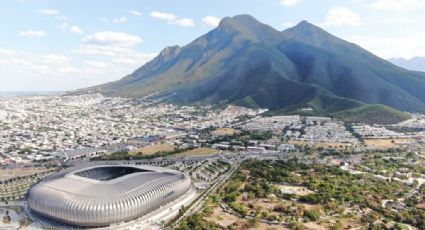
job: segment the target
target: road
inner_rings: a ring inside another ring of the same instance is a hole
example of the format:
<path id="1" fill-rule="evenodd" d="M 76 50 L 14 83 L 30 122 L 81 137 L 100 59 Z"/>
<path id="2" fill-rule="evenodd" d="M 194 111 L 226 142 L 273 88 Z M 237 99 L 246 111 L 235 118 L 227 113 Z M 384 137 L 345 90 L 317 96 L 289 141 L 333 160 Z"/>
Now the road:
<path id="1" fill-rule="evenodd" d="M 240 161 L 236 161 L 228 172 L 220 176 L 213 185 L 208 188 L 205 192 L 201 194 L 193 204 L 187 209 L 185 213 L 174 222 L 171 228 L 172 229 L 173 229 L 178 226 L 179 222 L 183 219 L 189 216 L 197 213 L 201 211 L 208 197 L 208 195 L 215 193 L 220 186 L 232 175 L 238 169 L 240 165 Z"/>

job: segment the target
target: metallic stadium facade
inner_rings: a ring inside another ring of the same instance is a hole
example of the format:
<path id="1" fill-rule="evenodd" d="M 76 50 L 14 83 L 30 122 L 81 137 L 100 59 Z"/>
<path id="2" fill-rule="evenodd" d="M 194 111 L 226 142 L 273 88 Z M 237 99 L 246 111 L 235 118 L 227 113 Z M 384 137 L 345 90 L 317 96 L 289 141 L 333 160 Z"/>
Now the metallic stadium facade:
<path id="1" fill-rule="evenodd" d="M 36 214 L 67 225 L 86 227 L 100 227 L 132 220 L 142 216 L 184 195 L 191 188 L 191 181 L 188 176 L 178 171 L 162 168 L 149 166 L 111 165 L 99 165 L 64 171 L 54 175 L 33 186 L 29 191 L 27 199 L 27 204 L 30 211 Z"/>

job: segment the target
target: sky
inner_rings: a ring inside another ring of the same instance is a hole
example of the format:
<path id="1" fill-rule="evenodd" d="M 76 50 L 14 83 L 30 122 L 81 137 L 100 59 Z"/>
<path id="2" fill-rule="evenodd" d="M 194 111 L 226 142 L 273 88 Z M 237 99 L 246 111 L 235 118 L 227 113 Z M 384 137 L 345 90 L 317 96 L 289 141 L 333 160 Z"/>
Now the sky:
<path id="1" fill-rule="evenodd" d="M 129 74 L 157 55 L 164 47 L 175 45 L 185 45 L 216 27 L 222 18 L 241 14 L 250 14 L 262 22 L 270 25 L 280 31 L 296 25 L 299 21 L 306 20 L 345 40 L 355 43 L 383 58 L 403 57 L 410 58 L 417 56 L 425 57 L 425 0 L 205 0 L 201 1 L 197 0 L 0 0 L 0 91 L 54 91 L 71 90 L 95 85 L 119 79 Z"/>

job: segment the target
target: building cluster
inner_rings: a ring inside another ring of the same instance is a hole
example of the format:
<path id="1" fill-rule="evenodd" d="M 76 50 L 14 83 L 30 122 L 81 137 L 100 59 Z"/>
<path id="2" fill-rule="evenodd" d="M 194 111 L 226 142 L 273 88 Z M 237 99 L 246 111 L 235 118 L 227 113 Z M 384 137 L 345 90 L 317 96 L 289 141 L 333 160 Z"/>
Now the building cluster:
<path id="1" fill-rule="evenodd" d="M 303 117 L 296 115 L 290 116 L 258 117 L 243 125 L 241 128 L 245 130 L 256 130 L 263 131 L 282 132 L 282 134 L 287 140 L 300 141 L 305 141 L 314 143 L 327 142 L 337 143 L 358 144 L 358 139 L 353 136 L 344 125 L 343 122 L 326 117 Z"/>
<path id="2" fill-rule="evenodd" d="M 302 128 L 301 116 L 295 115 L 293 116 L 284 116 L 262 117 L 257 117 L 249 122 L 241 126 L 242 129 L 247 130 L 272 131 L 281 131 L 285 129 L 296 129 L 298 130 Z"/>
<path id="3" fill-rule="evenodd" d="M 63 156 L 66 152 L 70 155 L 82 155 L 86 152 L 90 154 L 114 151 L 129 140 L 149 136 L 170 136 L 174 133 L 182 133 L 178 130 L 187 131 L 204 129 L 212 126 L 219 127 L 232 123 L 247 116 L 254 116 L 262 111 L 232 106 L 224 110 L 217 110 L 207 106 L 203 107 L 179 106 L 168 104 L 147 105 L 134 100 L 119 98 L 111 98 L 96 94 L 67 96 L 62 95 L 17 97 L 0 97 L 0 164 L 25 163 L 42 160 L 47 160 L 59 155 Z"/>
<path id="4" fill-rule="evenodd" d="M 290 141 L 315 144 L 322 143 L 349 146 L 359 145 L 358 137 L 365 139 L 394 138 L 407 138 L 413 136 L 392 129 L 404 129 L 423 130 L 425 125 L 425 115 L 412 114 L 412 119 L 390 127 L 359 124 L 352 125 L 350 131 L 341 121 L 325 117 L 306 117 L 297 115 L 268 117 L 260 115 L 267 110 L 245 108 L 236 106 L 229 106 L 224 109 L 219 109 L 208 106 L 181 106 L 163 103 L 144 101 L 140 99 L 130 99 L 105 97 L 99 94 L 69 96 L 63 95 L 8 97 L 0 97 L 0 164 L 7 165 L 54 159 L 58 157 L 70 159 L 95 156 L 134 148 L 138 148 L 158 142 L 170 142 L 182 148 L 193 147 L 199 147 L 209 141 L 208 130 L 220 128 L 232 128 L 248 131 L 273 132 L 275 137 L 280 137 L 280 143 L 275 142 L 271 145 L 266 142 L 255 144 L 250 143 L 246 146 L 224 140 L 211 147 L 222 149 L 229 149 L 232 145 L 235 150 L 258 151 L 272 149 L 289 149 L 285 147 L 277 147 Z M 422 131 L 422 135 L 415 134 L 415 138 L 424 136 Z"/>
<path id="5" fill-rule="evenodd" d="M 307 124 L 304 128 L 304 134 L 294 140 L 298 140 L 314 142 L 343 143 L 348 144 L 355 145 L 359 143 L 358 139 L 354 137 L 352 133 L 348 131 L 342 122 L 329 119 L 310 117 L 306 117 Z"/>
<path id="6" fill-rule="evenodd" d="M 354 131 L 355 132 L 359 134 L 362 138 L 367 139 L 379 139 L 398 138 L 405 138 L 409 137 L 405 134 L 400 132 L 396 132 L 388 129 L 384 127 L 361 124 L 357 124 L 359 125 L 353 125 L 352 127 Z"/>
<path id="7" fill-rule="evenodd" d="M 411 115 L 410 113 L 411 119 L 409 119 L 400 123 L 391 126 L 398 127 L 404 127 L 416 129 L 425 129 L 425 116 L 424 114 L 412 113 Z"/>

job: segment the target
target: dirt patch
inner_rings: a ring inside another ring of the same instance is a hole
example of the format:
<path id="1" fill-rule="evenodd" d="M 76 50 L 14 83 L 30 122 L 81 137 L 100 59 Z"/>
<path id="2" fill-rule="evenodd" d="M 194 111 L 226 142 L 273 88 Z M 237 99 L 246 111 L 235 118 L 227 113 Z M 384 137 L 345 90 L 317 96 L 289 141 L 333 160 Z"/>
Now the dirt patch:
<path id="1" fill-rule="evenodd" d="M 213 209 L 213 213 L 209 216 L 204 218 L 206 220 L 217 224 L 224 228 L 226 228 L 230 225 L 231 225 L 240 219 L 241 218 L 232 215 L 223 211 L 220 207 L 216 207 Z"/>
<path id="2" fill-rule="evenodd" d="M 299 141 L 291 140 L 287 143 L 290 144 L 298 146 L 302 146 L 307 145 L 312 146 L 318 148 L 320 147 L 325 148 L 346 149 L 345 148 L 353 146 L 350 144 L 345 143 L 329 142 L 324 142 L 314 143 L 307 141 Z"/>
<path id="3" fill-rule="evenodd" d="M 260 222 L 254 225 L 256 226 L 249 226 L 253 224 L 248 223 L 248 220 L 234 216 L 230 214 L 225 212 L 219 207 L 214 207 L 213 212 L 210 216 L 203 218 L 206 220 L 213 223 L 217 224 L 223 228 L 226 228 L 231 225 L 232 229 L 244 230 L 246 229 L 255 230 L 253 229 L 266 230 L 272 229 L 281 230 L 285 230 L 289 229 L 281 225 L 274 225 L 270 224 L 260 223 Z"/>
<path id="4" fill-rule="evenodd" d="M 247 225 L 249 226 L 249 224 L 247 220 L 242 220 L 236 223 L 237 225 L 232 229 L 236 229 L 245 230 L 245 229 L 252 230 L 272 230 L 270 229 L 277 230 L 289 230 L 289 228 L 287 228 L 281 225 L 274 224 L 258 223 L 254 226 L 252 227 L 247 227 Z"/>
<path id="5" fill-rule="evenodd" d="M 352 218 L 328 218 L 326 219 L 313 222 L 308 222 L 303 224 L 304 228 L 310 230 L 315 230 L 330 229 L 334 226 L 336 225 L 337 221 L 339 221 L 342 228 L 343 229 L 355 229 L 361 227 L 362 225 L 358 217 L 354 217 Z"/>
<path id="6" fill-rule="evenodd" d="M 312 191 L 305 187 L 300 186 L 282 185 L 276 185 L 283 193 L 290 194 L 294 194 L 299 196 L 303 196 L 311 194 L 315 193 Z"/>
<path id="7" fill-rule="evenodd" d="M 217 129 L 211 132 L 212 135 L 217 136 L 232 136 L 236 134 L 239 134 L 240 132 L 241 131 L 231 128 L 220 128 L 218 129 Z"/>
<path id="8" fill-rule="evenodd" d="M 377 148 L 381 148 L 385 149 L 388 148 L 393 148 L 398 147 L 398 143 L 404 143 L 402 142 L 407 140 L 405 139 L 364 139 L 365 144 L 369 147 Z"/>
<path id="9" fill-rule="evenodd" d="M 174 146 L 171 144 L 166 143 L 162 144 L 157 144 L 148 146 L 134 150 L 130 151 L 129 155 L 140 155 L 138 154 L 145 155 L 152 155 L 156 153 L 163 152 L 169 152 L 174 151 Z"/>
<path id="10" fill-rule="evenodd" d="M 175 154 L 178 156 L 195 156 L 210 155 L 214 154 L 218 152 L 218 150 L 210 148 L 206 148 L 202 147 L 200 148 L 198 148 L 182 152 L 183 153 Z"/>

